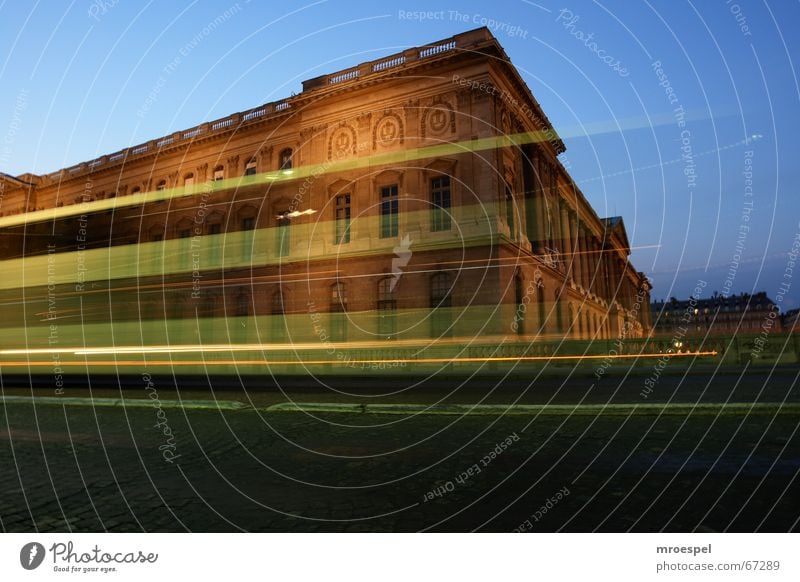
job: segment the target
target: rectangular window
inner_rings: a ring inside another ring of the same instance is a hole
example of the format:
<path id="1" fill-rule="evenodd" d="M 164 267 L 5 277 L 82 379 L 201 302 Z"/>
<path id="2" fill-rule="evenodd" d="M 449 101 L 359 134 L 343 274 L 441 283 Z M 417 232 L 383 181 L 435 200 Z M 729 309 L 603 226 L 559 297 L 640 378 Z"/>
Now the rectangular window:
<path id="1" fill-rule="evenodd" d="M 191 229 L 180 229 L 177 234 L 179 239 L 181 239 L 179 245 L 179 251 L 178 264 L 182 269 L 186 269 L 190 267 L 192 263 L 190 239 L 191 235 Z"/>
<path id="2" fill-rule="evenodd" d="M 380 189 L 380 238 L 386 238 L 398 236 L 398 187 L 395 183 L 394 185 L 385 186 Z"/>
<path id="3" fill-rule="evenodd" d="M 246 163 L 244 175 L 248 176 L 256 174 L 256 164 L 255 160 L 251 160 Z"/>
<path id="4" fill-rule="evenodd" d="M 209 261 L 212 266 L 218 267 L 220 262 L 220 253 L 222 245 L 222 240 L 216 239 L 209 239 Z M 217 235 L 221 233 L 221 223 L 213 223 L 208 225 L 208 235 Z"/>
<path id="5" fill-rule="evenodd" d="M 331 339 L 335 341 L 346 341 L 347 337 L 347 318 L 346 309 L 347 299 L 343 283 L 336 283 L 331 288 L 330 315 L 330 325 Z"/>
<path id="6" fill-rule="evenodd" d="M 450 180 L 450 176 L 441 176 L 430 180 L 432 213 L 431 220 L 431 232 L 441 231 L 450 230 L 451 226 L 451 218 L 450 213 L 451 203 Z"/>
<path id="7" fill-rule="evenodd" d="M 395 339 L 396 335 L 396 325 L 397 305 L 393 291 L 394 280 L 391 278 L 384 278 L 379 282 L 378 289 L 378 299 L 377 303 L 378 311 L 378 336 L 384 339 Z"/>
<path id="8" fill-rule="evenodd" d="M 242 242 L 242 255 L 245 260 L 249 261 L 252 259 L 253 245 L 254 240 L 253 231 L 255 227 L 255 217 L 248 217 L 241 220 L 241 230 L 243 231 Z"/>
<path id="9" fill-rule="evenodd" d="M 216 181 L 220 181 L 224 179 L 224 171 L 221 167 L 214 170 L 213 180 Z"/>
<path id="10" fill-rule="evenodd" d="M 510 231 L 510 235 L 512 239 L 516 239 L 514 216 L 515 210 L 513 193 L 510 185 L 506 182 L 505 187 L 505 197 L 506 217 L 506 221 Z"/>
<path id="11" fill-rule="evenodd" d="M 291 220 L 288 216 L 288 210 L 280 214 L 277 224 L 277 248 L 279 257 L 284 257 L 289 255 L 291 241 L 290 236 Z"/>
<path id="12" fill-rule="evenodd" d="M 271 335 L 273 343 L 283 343 L 286 339 L 286 326 L 284 300 L 282 291 L 278 291 L 272 296 L 271 317 Z"/>
<path id="13" fill-rule="evenodd" d="M 336 196 L 335 203 L 335 244 L 345 244 L 350 242 L 350 219 L 351 215 L 350 198 L 350 193 Z"/>

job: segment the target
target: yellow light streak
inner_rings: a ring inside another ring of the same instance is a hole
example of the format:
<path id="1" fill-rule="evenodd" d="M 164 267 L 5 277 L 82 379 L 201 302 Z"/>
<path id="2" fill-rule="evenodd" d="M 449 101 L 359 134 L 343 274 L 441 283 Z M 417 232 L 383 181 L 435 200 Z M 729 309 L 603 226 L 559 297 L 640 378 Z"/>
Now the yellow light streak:
<path id="1" fill-rule="evenodd" d="M 464 363 L 570 360 L 619 359 L 695 357 L 702 356 L 718 356 L 718 351 L 693 352 L 654 354 L 641 354 L 546 356 L 518 356 L 449 358 L 388 359 L 297 360 L 180 360 L 149 360 L 145 363 L 149 366 L 208 366 L 231 365 L 311 365 L 338 364 L 350 367 L 354 364 L 389 364 Z M 102 361 L 68 362 L 60 361 L 59 366 L 140 366 L 146 362 L 133 360 L 104 360 Z M 0 367 L 5 366 L 53 366 L 52 361 L 36 362 L 27 362 L 13 361 L 0 363 Z"/>

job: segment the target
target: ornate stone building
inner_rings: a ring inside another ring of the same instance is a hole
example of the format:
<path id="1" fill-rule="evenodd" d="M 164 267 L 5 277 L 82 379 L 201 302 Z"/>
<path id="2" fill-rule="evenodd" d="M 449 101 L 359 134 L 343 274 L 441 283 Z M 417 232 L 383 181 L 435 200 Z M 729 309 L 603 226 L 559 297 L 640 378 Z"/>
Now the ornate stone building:
<path id="1" fill-rule="evenodd" d="M 738 335 L 756 335 L 766 330 L 770 333 L 779 333 L 784 331 L 784 325 L 777 304 L 767 296 L 766 292 L 762 291 L 754 294 L 744 293 L 724 296 L 715 292 L 711 297 L 680 300 L 673 298 L 667 301 L 655 301 L 651 307 L 655 334 L 659 336 L 668 336 L 684 329 L 683 335 L 694 336 L 718 335 L 732 337 Z"/>
<path id="2" fill-rule="evenodd" d="M 304 82 L 301 93 L 45 175 L 0 176 L 0 252 L 7 275 L 2 292 L 24 302 L 25 309 L 7 310 L 6 326 L 46 326 L 48 319 L 101 327 L 109 322 L 173 322 L 155 334 L 164 342 L 260 341 L 281 343 L 436 338 L 470 341 L 475 338 L 505 336 L 526 339 L 642 337 L 650 332 L 649 283 L 628 261 L 630 250 L 622 217 L 599 218 L 558 159 L 565 147 L 497 40 L 485 27 Z M 219 318 L 238 322 L 220 328 Z"/>

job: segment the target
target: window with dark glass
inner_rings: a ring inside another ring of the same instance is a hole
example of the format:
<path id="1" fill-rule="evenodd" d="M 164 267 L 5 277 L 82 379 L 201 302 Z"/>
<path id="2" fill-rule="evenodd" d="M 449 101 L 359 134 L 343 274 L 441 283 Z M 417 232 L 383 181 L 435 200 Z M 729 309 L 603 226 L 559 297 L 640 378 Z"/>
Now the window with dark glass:
<path id="1" fill-rule="evenodd" d="M 451 203 L 450 176 L 442 176 L 431 179 L 430 184 L 432 210 L 431 223 L 431 231 L 439 231 L 450 230 L 451 226 L 451 218 L 450 213 Z"/>
<path id="2" fill-rule="evenodd" d="M 398 185 L 392 185 L 381 187 L 380 192 L 380 238 L 386 238 L 398 236 Z"/>
<path id="3" fill-rule="evenodd" d="M 378 300 L 377 304 L 378 310 L 378 335 L 384 339 L 391 339 L 395 336 L 396 330 L 396 310 L 397 306 L 393 290 L 394 278 L 389 277 L 379 280 L 378 287 Z"/>
<path id="4" fill-rule="evenodd" d="M 192 232 L 190 227 L 180 227 L 177 232 L 178 239 L 181 239 L 178 250 L 179 256 L 178 258 L 181 268 L 188 268 L 191 264 L 192 257 L 191 256 L 190 239 Z"/>
<path id="5" fill-rule="evenodd" d="M 524 334 L 525 307 L 523 303 L 524 298 L 523 293 L 523 281 L 521 275 L 516 275 L 514 284 L 516 312 L 514 315 L 514 320 L 517 325 L 517 333 L 520 335 Z"/>
<path id="6" fill-rule="evenodd" d="M 219 266 L 220 252 L 223 244 L 221 240 L 211 239 L 213 240 L 209 240 L 209 262 L 213 266 Z M 217 222 L 208 225 L 208 235 L 217 235 L 221 233 L 221 223 Z"/>
<path id="7" fill-rule="evenodd" d="M 279 164 L 280 170 L 292 170 L 293 164 L 292 157 L 293 153 L 291 148 L 286 148 L 280 152 L 279 159 Z"/>
<path id="8" fill-rule="evenodd" d="M 249 306 L 250 302 L 247 294 L 242 292 L 237 295 L 236 306 L 236 316 L 243 317 L 249 315 Z"/>
<path id="9" fill-rule="evenodd" d="M 350 193 L 337 195 L 335 199 L 335 244 L 344 244 L 350 242 L 350 218 L 351 216 Z"/>
<path id="10" fill-rule="evenodd" d="M 431 277 L 430 284 L 430 298 L 432 337 L 452 336 L 452 325 L 451 309 L 452 305 L 451 294 L 451 285 L 450 276 L 446 273 L 436 273 Z"/>
<path id="11" fill-rule="evenodd" d="M 246 162 L 244 176 L 248 176 L 256 174 L 256 160 L 253 158 Z"/>
<path id="12" fill-rule="evenodd" d="M 272 336 L 273 341 L 278 342 L 283 342 L 286 338 L 286 328 L 284 300 L 283 290 L 277 290 L 272 296 L 271 304 Z"/>
<path id="13" fill-rule="evenodd" d="M 241 219 L 240 224 L 241 229 L 243 232 L 241 240 L 242 242 L 242 256 L 247 260 L 251 260 L 253 249 L 254 236 L 253 232 L 255 228 L 255 217 L 246 217 Z"/>
<path id="14" fill-rule="evenodd" d="M 279 257 L 289 256 L 291 240 L 290 238 L 291 232 L 291 220 L 288 216 L 289 212 L 288 210 L 279 214 L 277 220 L 277 249 Z"/>
<path id="15" fill-rule="evenodd" d="M 331 285 L 330 312 L 330 326 L 331 338 L 335 341 L 345 341 L 347 333 L 347 317 L 346 313 L 347 303 L 347 298 L 344 283 L 338 282 Z"/>
<path id="16" fill-rule="evenodd" d="M 515 229 L 514 214 L 515 210 L 514 205 L 514 199 L 512 189 L 510 185 L 506 182 L 505 187 L 505 200 L 506 218 L 506 222 L 509 228 L 512 238 L 515 238 Z"/>

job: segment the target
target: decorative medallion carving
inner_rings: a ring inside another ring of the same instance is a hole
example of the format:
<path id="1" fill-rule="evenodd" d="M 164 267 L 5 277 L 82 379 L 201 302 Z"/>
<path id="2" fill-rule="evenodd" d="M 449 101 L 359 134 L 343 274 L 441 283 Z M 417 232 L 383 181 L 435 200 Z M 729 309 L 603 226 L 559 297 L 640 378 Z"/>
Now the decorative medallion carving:
<path id="1" fill-rule="evenodd" d="M 380 119 L 373 130 L 373 148 L 382 147 L 388 147 L 400 144 L 404 142 L 403 125 L 401 119 L 395 114 L 389 113 Z"/>
<path id="2" fill-rule="evenodd" d="M 426 110 L 422 127 L 423 137 L 432 136 L 439 136 L 447 133 L 451 133 L 455 132 L 455 115 L 449 104 L 441 102 L 433 105 Z"/>
<path id="3" fill-rule="evenodd" d="M 334 130 L 331 135 L 329 142 L 329 159 L 343 158 L 355 153 L 356 145 L 356 135 L 354 130 L 348 125 L 342 125 Z"/>

